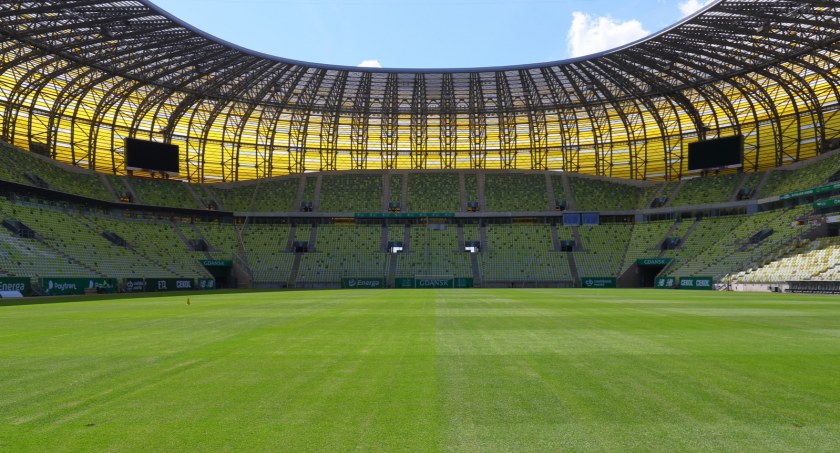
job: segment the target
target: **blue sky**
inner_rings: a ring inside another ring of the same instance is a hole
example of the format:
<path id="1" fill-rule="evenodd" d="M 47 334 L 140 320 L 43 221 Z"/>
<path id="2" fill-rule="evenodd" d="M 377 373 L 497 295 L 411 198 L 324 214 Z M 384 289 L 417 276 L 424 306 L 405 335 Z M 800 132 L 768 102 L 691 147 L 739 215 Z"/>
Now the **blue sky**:
<path id="1" fill-rule="evenodd" d="M 350 66 L 365 65 L 392 68 L 471 68 L 546 62 L 584 55 L 628 43 L 672 25 L 712 0 L 151 0 L 154 4 L 177 17 L 213 35 L 249 49 L 296 60 Z"/>

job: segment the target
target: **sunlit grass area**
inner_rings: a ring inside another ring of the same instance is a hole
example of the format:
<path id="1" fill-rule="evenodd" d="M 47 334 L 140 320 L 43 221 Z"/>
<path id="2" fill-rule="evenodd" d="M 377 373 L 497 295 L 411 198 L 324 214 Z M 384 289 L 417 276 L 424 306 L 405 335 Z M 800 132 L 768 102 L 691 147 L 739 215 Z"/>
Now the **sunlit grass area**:
<path id="1" fill-rule="evenodd" d="M 380 290 L 238 293 L 118 299 L 97 299 L 0 308 L 0 451 L 558 451 L 562 450 L 773 451 L 830 451 L 840 443 L 840 299 L 828 296 L 625 290 Z"/>

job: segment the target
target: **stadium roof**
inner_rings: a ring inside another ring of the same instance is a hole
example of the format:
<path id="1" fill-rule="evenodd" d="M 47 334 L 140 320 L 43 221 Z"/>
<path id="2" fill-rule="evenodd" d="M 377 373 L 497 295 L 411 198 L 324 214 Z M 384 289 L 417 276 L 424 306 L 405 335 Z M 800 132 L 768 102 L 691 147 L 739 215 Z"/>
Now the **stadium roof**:
<path id="1" fill-rule="evenodd" d="M 757 170 L 816 155 L 840 132 L 840 118 L 834 119 L 838 96 L 838 41 L 840 37 L 840 1 L 721 0 L 658 34 L 605 53 L 564 61 L 505 67 L 462 69 L 383 69 L 335 66 L 295 61 L 250 51 L 201 32 L 145 1 L 53 0 L 0 2 L 0 59 L 0 107 L 3 113 L 2 138 L 28 148 L 32 142 L 45 144 L 57 158 L 102 171 L 123 173 L 122 140 L 128 136 L 178 143 L 191 181 L 250 179 L 312 170 L 426 168 L 553 169 L 638 179 L 674 179 L 687 172 L 682 152 L 690 141 L 740 133 L 746 137 L 745 168 Z"/>

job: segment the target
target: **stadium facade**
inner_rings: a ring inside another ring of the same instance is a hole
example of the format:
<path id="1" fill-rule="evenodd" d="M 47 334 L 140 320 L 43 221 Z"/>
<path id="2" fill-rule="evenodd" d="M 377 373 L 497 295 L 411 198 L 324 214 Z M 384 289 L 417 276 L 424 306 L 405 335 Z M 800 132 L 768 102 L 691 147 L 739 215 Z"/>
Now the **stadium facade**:
<path id="1" fill-rule="evenodd" d="M 192 182 L 235 181 L 315 171 L 378 169 L 516 169 L 555 170 L 640 180 L 675 180 L 687 174 L 686 143 L 710 138 L 742 134 L 745 138 L 744 169 L 758 171 L 812 157 L 835 145 L 840 125 L 837 115 L 840 73 L 837 69 L 840 5 L 833 1 L 718 1 L 673 27 L 634 43 L 600 54 L 567 61 L 497 68 L 423 70 L 385 70 L 307 63 L 259 54 L 219 40 L 171 16 L 146 0 L 50 0 L 0 2 L 0 109 L 3 139 L 20 147 L 46 149 L 54 158 L 82 167 L 115 174 L 124 174 L 123 139 L 133 137 L 178 144 L 185 167 L 182 177 Z"/>

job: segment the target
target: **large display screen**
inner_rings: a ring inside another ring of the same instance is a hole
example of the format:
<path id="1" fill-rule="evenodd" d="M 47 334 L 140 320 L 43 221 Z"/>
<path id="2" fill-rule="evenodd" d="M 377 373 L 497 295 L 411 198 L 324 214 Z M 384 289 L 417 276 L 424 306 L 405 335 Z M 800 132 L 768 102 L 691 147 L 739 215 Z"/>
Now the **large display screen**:
<path id="1" fill-rule="evenodd" d="M 736 166 L 742 166 L 744 142 L 744 138 L 741 134 L 736 136 L 727 137 L 691 143 L 689 144 L 688 153 L 688 167 L 689 171 Z"/>
<path id="2" fill-rule="evenodd" d="M 125 163 L 127 169 L 140 169 L 152 171 L 159 171 L 179 174 L 179 147 L 174 145 L 130 138 L 125 139 L 125 140 Z"/>

